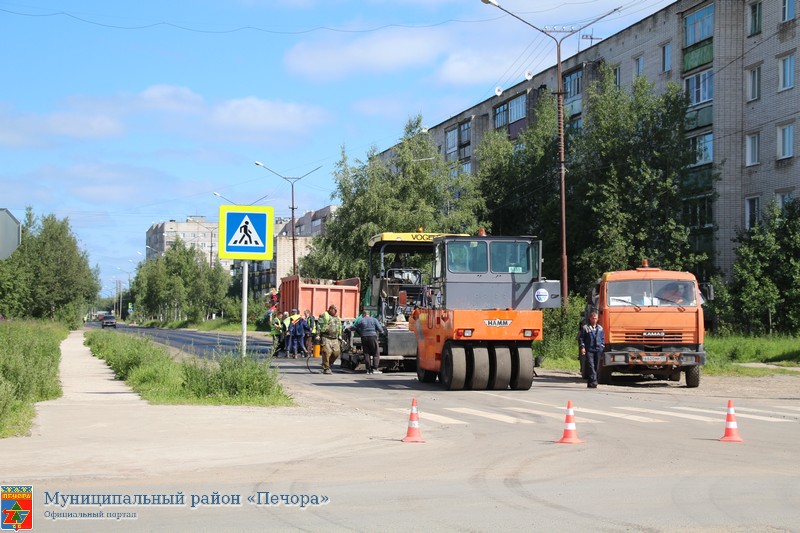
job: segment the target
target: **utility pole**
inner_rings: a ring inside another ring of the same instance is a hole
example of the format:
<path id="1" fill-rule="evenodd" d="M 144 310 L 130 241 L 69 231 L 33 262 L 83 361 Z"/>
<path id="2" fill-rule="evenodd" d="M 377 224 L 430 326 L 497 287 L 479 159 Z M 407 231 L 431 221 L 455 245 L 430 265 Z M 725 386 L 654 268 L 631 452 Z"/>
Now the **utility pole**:
<path id="1" fill-rule="evenodd" d="M 561 54 L 561 43 L 568 37 L 577 33 L 620 9 L 619 7 L 579 27 L 548 27 L 540 28 L 504 8 L 495 0 L 480 0 L 485 4 L 494 6 L 511 16 L 542 33 L 553 40 L 556 44 L 557 56 L 557 105 L 559 165 L 560 185 L 561 237 L 561 291 L 562 309 L 566 310 L 568 306 L 568 276 L 566 234 L 566 196 L 565 177 L 566 173 L 565 162 L 564 117 L 564 96 Z M 564 34 L 558 38 L 553 34 Z"/>

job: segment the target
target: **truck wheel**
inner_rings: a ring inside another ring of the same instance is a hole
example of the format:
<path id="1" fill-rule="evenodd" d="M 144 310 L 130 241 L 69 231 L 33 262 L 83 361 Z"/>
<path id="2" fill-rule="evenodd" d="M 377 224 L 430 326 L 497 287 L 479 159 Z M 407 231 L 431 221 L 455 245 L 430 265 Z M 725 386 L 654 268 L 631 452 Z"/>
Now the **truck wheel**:
<path id="1" fill-rule="evenodd" d="M 672 372 L 668 377 L 669 381 L 675 382 L 679 382 L 681 373 L 678 369 L 678 371 Z"/>
<path id="2" fill-rule="evenodd" d="M 685 376 L 686 384 L 687 388 L 694 388 L 698 387 L 700 383 L 701 371 L 701 366 L 691 366 L 685 370 Z"/>
<path id="3" fill-rule="evenodd" d="M 474 346 L 472 349 L 472 356 L 471 360 L 472 366 L 471 378 L 469 381 L 469 388 L 473 390 L 486 390 L 489 382 L 490 372 L 489 352 L 487 347 L 483 346 Z"/>
<path id="4" fill-rule="evenodd" d="M 511 389 L 516 390 L 528 390 L 532 387 L 533 374 L 534 370 L 533 361 L 532 348 L 527 346 L 525 347 L 519 347 L 512 352 L 512 367 L 510 385 Z"/>
<path id="5" fill-rule="evenodd" d="M 512 365 L 511 362 L 511 350 L 506 346 L 495 346 L 491 358 L 491 369 L 488 388 L 495 390 L 504 390 L 508 388 L 511 378 Z"/>
<path id="6" fill-rule="evenodd" d="M 432 371 L 423 369 L 418 359 L 417 358 L 416 369 L 418 380 L 422 383 L 431 383 L 435 382 L 437 377 L 437 373 Z"/>
<path id="7" fill-rule="evenodd" d="M 461 346 L 453 346 L 447 343 L 443 351 L 441 369 L 439 377 L 441 382 L 445 389 L 450 390 L 463 390 L 466 376 L 466 357 L 464 348 Z"/>

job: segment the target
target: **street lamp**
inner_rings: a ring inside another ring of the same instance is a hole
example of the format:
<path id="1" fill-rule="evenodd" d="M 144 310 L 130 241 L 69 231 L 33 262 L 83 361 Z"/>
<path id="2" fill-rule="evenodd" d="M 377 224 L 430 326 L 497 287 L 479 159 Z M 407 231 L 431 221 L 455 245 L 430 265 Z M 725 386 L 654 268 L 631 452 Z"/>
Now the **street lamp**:
<path id="1" fill-rule="evenodd" d="M 540 28 L 504 8 L 495 0 L 480 0 L 485 4 L 494 6 L 511 16 L 542 33 L 556 42 L 557 56 L 557 100 L 559 157 L 561 229 L 561 292 L 562 306 L 565 310 L 568 305 L 568 274 L 566 246 L 566 210 L 565 175 L 564 118 L 563 114 L 564 102 L 561 56 L 561 43 L 568 37 L 580 31 L 620 9 L 619 7 L 577 28 L 573 27 L 568 28 L 562 27 Z M 565 34 L 559 38 L 553 35 L 554 33 Z"/>
<path id="2" fill-rule="evenodd" d="M 297 274 L 296 251 L 295 219 L 295 210 L 296 208 L 294 200 L 294 186 L 296 182 L 321 168 L 320 166 L 299 177 L 288 177 L 281 175 L 265 166 L 264 164 L 259 161 L 255 161 L 255 165 L 256 165 L 272 173 L 290 183 L 291 187 L 291 221 L 292 243 L 292 254 L 293 274 Z"/>

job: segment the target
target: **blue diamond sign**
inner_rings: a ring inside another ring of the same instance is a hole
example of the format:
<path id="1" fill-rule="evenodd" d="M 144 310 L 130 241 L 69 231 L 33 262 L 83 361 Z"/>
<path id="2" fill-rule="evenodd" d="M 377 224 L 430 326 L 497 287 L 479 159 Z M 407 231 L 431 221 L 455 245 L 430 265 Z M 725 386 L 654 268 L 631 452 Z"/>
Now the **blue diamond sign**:
<path id="1" fill-rule="evenodd" d="M 270 206 L 248 206 L 224 205 L 220 207 L 219 216 L 218 249 L 220 258 L 244 260 L 271 260 L 273 255 L 274 209 Z"/>

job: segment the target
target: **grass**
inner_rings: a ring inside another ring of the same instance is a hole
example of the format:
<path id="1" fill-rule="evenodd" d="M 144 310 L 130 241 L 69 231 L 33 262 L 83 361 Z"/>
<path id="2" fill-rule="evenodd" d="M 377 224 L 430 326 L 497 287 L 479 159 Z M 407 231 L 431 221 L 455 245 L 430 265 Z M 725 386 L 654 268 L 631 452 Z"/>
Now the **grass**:
<path id="1" fill-rule="evenodd" d="M 0 438 L 28 434 L 35 414 L 34 403 L 41 401 L 55 399 L 62 395 L 59 379 L 60 344 L 68 334 L 67 328 L 57 323 L 40 321 L 0 321 Z"/>
<path id="2" fill-rule="evenodd" d="M 790 337 L 755 337 L 733 336 L 720 337 L 708 335 L 706 339 L 707 362 L 703 369 L 704 375 L 735 376 L 760 376 L 776 374 L 800 374 L 795 371 L 778 368 L 755 368 L 742 366 L 742 363 L 763 363 L 771 365 L 790 367 L 800 367 L 800 340 Z M 576 341 L 571 338 L 547 339 L 540 343 L 534 343 L 534 352 L 538 355 L 543 355 L 542 368 L 564 371 L 579 372 Z"/>
<path id="3" fill-rule="evenodd" d="M 779 366 L 800 366 L 800 343 L 797 338 L 788 336 L 771 336 L 759 337 L 706 335 L 707 364 L 703 372 L 710 375 L 720 375 L 733 376 L 737 375 L 750 376 L 761 376 L 773 374 L 799 374 L 795 371 L 785 370 L 778 368 L 754 368 L 742 366 L 741 363 L 762 363 Z"/>
<path id="4" fill-rule="evenodd" d="M 118 377 L 124 380 L 147 401 L 158 404 L 252 405 L 259 406 L 292 405 L 292 400 L 283 392 L 277 369 L 271 368 L 269 359 L 261 362 L 253 358 L 243 358 L 235 354 L 220 354 L 212 361 L 190 358 L 181 362 L 174 361 L 166 349 L 148 339 L 104 331 L 92 331 L 86 335 L 86 342 L 94 355 L 106 361 Z"/>

